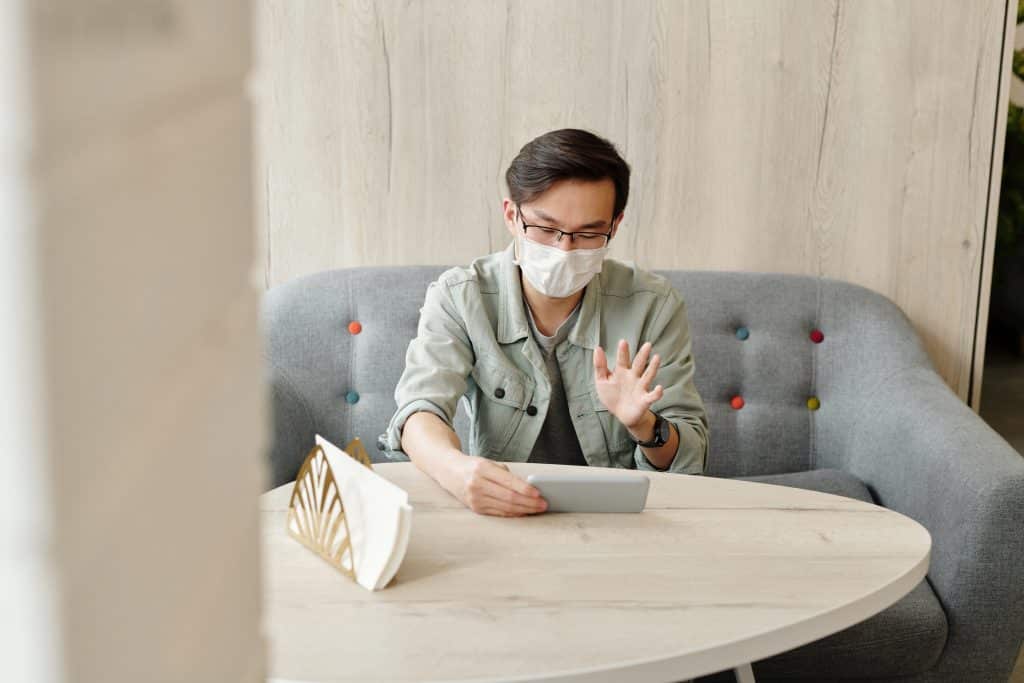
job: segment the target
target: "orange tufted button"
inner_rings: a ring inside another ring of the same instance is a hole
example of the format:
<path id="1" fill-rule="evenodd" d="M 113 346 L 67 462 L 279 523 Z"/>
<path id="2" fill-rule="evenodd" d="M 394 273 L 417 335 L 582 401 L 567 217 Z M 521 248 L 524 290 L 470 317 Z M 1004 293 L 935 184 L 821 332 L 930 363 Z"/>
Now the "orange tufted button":
<path id="1" fill-rule="evenodd" d="M 348 331 L 353 335 L 358 335 L 362 330 L 362 325 L 357 321 L 351 321 L 348 326 Z"/>
<path id="2" fill-rule="evenodd" d="M 810 339 L 814 344 L 819 344 L 825 339 L 823 332 L 818 329 L 813 329 L 810 333 Z"/>
<path id="3" fill-rule="evenodd" d="M 817 411 L 820 407 L 820 400 L 816 397 L 810 397 L 807 401 L 807 408 L 812 411 Z"/>
<path id="4" fill-rule="evenodd" d="M 738 395 L 732 398 L 730 402 L 731 407 L 736 410 L 739 410 L 743 408 L 745 404 L 743 397 Z"/>

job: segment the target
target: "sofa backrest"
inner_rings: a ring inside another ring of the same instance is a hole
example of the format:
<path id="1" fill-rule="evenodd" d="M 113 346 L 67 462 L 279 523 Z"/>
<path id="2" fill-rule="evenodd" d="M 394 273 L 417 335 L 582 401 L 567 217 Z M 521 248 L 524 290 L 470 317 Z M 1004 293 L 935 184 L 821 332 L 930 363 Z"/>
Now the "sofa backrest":
<path id="1" fill-rule="evenodd" d="M 892 371 L 928 362 L 914 331 L 901 311 L 883 296 L 852 284 L 814 277 L 752 273 L 681 271 L 656 271 L 668 278 L 686 300 L 696 365 L 695 381 L 710 418 L 709 476 L 744 476 L 805 470 L 828 465 L 840 440 L 833 437 L 864 407 L 858 397 Z M 262 308 L 274 424 L 270 457 L 273 486 L 292 479 L 318 432 L 341 447 L 358 435 L 374 460 L 386 460 L 377 449 L 377 439 L 395 410 L 394 389 L 403 370 L 406 347 L 415 334 L 427 285 L 447 268 L 403 266 L 331 270 L 300 278 L 268 290 Z M 460 406 L 455 427 L 464 444 L 468 442 L 467 419 Z M 743 397 L 743 408 L 736 410 L 730 403 L 735 396 Z M 817 399 L 817 411 L 808 406 L 808 399 Z"/>

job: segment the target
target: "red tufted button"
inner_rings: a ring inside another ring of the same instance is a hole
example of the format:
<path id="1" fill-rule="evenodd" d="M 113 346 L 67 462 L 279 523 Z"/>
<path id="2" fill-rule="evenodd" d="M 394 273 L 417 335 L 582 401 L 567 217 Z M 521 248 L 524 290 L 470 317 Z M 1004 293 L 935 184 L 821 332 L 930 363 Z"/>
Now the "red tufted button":
<path id="1" fill-rule="evenodd" d="M 734 410 L 738 410 L 742 409 L 746 403 L 742 397 L 738 395 L 731 398 L 730 404 Z"/>
<path id="2" fill-rule="evenodd" d="M 358 335 L 362 330 L 362 325 L 357 321 L 351 321 L 348 326 L 348 331 L 353 335 Z"/>
<path id="3" fill-rule="evenodd" d="M 810 333 L 810 340 L 816 344 L 820 344 L 825 338 L 823 333 L 818 329 L 813 329 Z"/>

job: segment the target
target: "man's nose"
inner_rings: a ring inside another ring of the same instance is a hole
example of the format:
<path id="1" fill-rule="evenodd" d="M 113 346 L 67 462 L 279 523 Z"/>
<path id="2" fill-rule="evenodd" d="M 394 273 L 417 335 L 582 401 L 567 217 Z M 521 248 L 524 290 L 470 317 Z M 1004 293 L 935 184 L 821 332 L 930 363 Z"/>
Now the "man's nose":
<path id="1" fill-rule="evenodd" d="M 575 246 L 572 241 L 568 235 L 562 235 L 560 240 L 556 244 L 557 247 L 565 251 L 573 250 Z"/>

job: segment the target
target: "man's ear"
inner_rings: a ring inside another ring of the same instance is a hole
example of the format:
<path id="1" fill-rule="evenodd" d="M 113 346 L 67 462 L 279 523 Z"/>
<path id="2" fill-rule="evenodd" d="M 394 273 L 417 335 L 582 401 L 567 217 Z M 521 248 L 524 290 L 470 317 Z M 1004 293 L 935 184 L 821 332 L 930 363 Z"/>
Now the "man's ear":
<path id="1" fill-rule="evenodd" d="M 509 198 L 503 198 L 503 218 L 507 228 L 514 238 L 516 235 L 516 204 Z"/>

